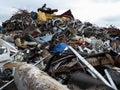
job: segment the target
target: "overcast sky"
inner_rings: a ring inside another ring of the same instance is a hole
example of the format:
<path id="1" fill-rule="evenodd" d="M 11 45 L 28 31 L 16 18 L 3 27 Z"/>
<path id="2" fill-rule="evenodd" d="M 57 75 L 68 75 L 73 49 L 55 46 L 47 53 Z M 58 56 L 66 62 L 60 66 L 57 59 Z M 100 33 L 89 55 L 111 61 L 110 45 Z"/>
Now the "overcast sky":
<path id="1" fill-rule="evenodd" d="M 72 13 L 76 19 L 78 19 L 82 21 L 83 22 L 90 22 L 97 25 L 98 26 L 107 26 L 112 25 L 118 27 L 120 27 L 120 0 L 0 0 L 0 22 L 4 22 L 4 21 L 9 19 L 18 9 L 27 9 L 29 11 L 36 11 L 37 13 L 37 9 L 43 5 L 45 3 L 48 5 L 46 6 L 54 9 L 58 9 L 58 12 L 55 14 L 61 14 L 69 9 L 71 9 Z"/>

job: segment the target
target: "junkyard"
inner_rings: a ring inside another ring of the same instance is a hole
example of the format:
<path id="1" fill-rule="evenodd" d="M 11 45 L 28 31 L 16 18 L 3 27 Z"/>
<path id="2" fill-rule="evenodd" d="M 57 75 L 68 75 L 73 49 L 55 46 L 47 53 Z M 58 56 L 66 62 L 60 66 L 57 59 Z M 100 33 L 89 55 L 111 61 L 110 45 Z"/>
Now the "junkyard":
<path id="1" fill-rule="evenodd" d="M 96 26 L 90 22 L 83 22 L 80 20 L 75 18 L 72 13 L 70 9 L 65 11 L 65 12 L 58 15 L 54 14 L 55 12 L 59 12 L 59 9 L 50 8 L 45 4 L 36 10 L 38 11 L 32 11 L 30 12 L 26 10 L 20 9 L 11 17 L 7 20 L 3 22 L 0 31 L 0 86 L 0 90 L 120 90 L 120 29 L 116 27 L 111 25 L 108 27 L 102 27 Z"/>

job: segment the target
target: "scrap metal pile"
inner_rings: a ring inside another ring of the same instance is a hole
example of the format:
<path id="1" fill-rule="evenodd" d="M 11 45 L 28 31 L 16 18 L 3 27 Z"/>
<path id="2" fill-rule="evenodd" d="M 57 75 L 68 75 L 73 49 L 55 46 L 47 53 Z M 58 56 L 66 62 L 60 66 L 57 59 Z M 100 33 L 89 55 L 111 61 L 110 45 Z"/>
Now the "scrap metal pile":
<path id="1" fill-rule="evenodd" d="M 0 78 L 1 82 L 8 81 L 12 80 L 14 77 L 18 90 L 23 90 L 18 83 L 18 74 L 19 70 L 24 70 L 19 68 L 21 67 L 16 63 L 24 62 L 35 65 L 42 71 L 43 71 L 56 80 L 62 84 L 67 86 L 68 89 L 73 90 L 102 90 L 100 89 L 107 90 L 119 90 L 120 88 L 120 33 L 120 29 L 113 26 L 105 27 L 100 27 L 96 26 L 89 22 L 84 22 L 84 23 L 79 20 L 74 18 L 70 10 L 69 10 L 64 13 L 60 15 L 53 14 L 59 10 L 55 9 L 47 8 L 45 3 L 42 8 L 38 8 L 38 12 L 29 12 L 26 10 L 20 10 L 15 14 L 8 20 L 3 23 L 3 33 L 1 34 L 0 51 L 0 61 L 1 65 Z M 28 86 L 26 90 L 33 86 L 27 82 Z M 3 61 L 3 56 L 5 55 L 7 56 Z M 14 70 L 17 66 L 17 71 Z M 30 89 L 33 90 L 39 90 L 37 89 Z M 58 88 L 54 90 L 59 90 Z M 13 74 L 15 71 L 15 75 Z M 41 86 L 39 89 L 43 87 Z"/>

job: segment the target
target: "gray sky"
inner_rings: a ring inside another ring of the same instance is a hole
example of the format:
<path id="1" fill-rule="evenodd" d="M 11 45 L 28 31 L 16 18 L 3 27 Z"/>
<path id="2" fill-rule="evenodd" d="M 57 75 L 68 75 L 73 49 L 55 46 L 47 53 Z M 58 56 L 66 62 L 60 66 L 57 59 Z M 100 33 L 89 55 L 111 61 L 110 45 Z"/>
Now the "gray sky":
<path id="1" fill-rule="evenodd" d="M 76 19 L 78 19 L 82 21 L 83 22 L 90 22 L 97 25 L 98 26 L 106 26 L 113 25 L 117 27 L 120 27 L 120 0 L 0 0 L 0 22 L 4 22 L 4 21 L 9 19 L 18 9 L 27 9 L 29 11 L 35 11 L 45 3 L 47 4 L 47 7 L 54 8 L 54 9 L 58 9 L 58 12 L 55 14 L 61 14 L 69 9 L 71 9 L 72 13 Z"/>

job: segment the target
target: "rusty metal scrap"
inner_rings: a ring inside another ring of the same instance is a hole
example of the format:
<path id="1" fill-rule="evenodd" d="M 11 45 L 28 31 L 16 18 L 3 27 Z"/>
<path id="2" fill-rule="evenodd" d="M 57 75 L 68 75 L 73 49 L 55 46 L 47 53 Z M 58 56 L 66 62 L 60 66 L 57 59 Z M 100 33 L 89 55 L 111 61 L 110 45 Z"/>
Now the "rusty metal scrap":
<path id="1" fill-rule="evenodd" d="M 22 30 L 23 30 L 29 26 L 35 24 L 31 22 L 33 22 L 30 16 L 30 14 L 27 10 L 23 10 L 19 9 L 18 12 L 17 12 L 8 20 L 5 21 L 5 23 L 4 21 L 2 25 L 5 31 L 10 32 L 8 31 Z"/>
<path id="2" fill-rule="evenodd" d="M 6 68 L 9 68 L 16 67 L 16 72 L 14 77 L 18 90 L 23 90 L 24 87 L 26 90 L 29 88 L 34 90 L 35 88 L 44 89 L 51 89 L 60 90 L 59 86 L 63 88 L 61 89 L 68 90 L 72 88 L 68 88 L 60 84 L 63 84 L 68 85 L 69 81 L 69 77 L 70 79 L 74 73 L 78 72 L 83 73 L 89 76 L 90 72 L 88 72 L 88 68 L 90 71 L 90 65 L 92 68 L 91 73 L 92 71 L 93 76 L 97 76 L 104 82 L 104 86 L 113 89 L 112 85 L 102 76 L 106 76 L 104 72 L 103 74 L 105 67 L 109 71 L 114 70 L 113 68 L 117 67 L 119 70 L 120 66 L 120 29 L 117 28 L 112 26 L 106 27 L 100 27 L 96 26 L 89 22 L 83 22 L 73 17 L 71 10 L 69 10 L 64 13 L 60 15 L 53 15 L 54 12 L 58 11 L 57 9 L 53 9 L 49 8 L 46 7 L 46 3 L 42 6 L 44 7 L 38 8 L 38 12 L 29 12 L 26 10 L 19 10 L 8 20 L 2 23 L 3 31 L 1 38 L 9 43 L 13 44 L 18 50 L 18 53 L 12 58 L 14 58 L 13 63 L 9 63 L 2 65 Z M 40 71 L 31 65 L 27 64 L 21 65 L 17 67 L 16 65 L 17 62 L 26 62 L 32 64 L 39 62 L 38 68 L 42 71 Z M 45 21 L 38 20 L 38 15 L 39 11 L 45 14 L 45 15 L 49 14 L 45 19 Z M 72 51 L 69 47 L 73 48 L 78 54 L 78 56 L 73 52 Z M 24 79 L 25 79 L 29 82 L 27 84 L 24 80 L 20 80 L 19 76 Z M 114 83 L 116 84 L 116 88 L 120 89 L 119 84 Z M 20 44 L 16 43 L 17 38 L 18 40 L 19 38 Z M 78 87 L 79 89 L 83 89 L 87 87 L 82 86 L 84 87 Z M 89 63 L 89 65 L 81 61 L 83 60 Z M 57 82 L 58 80 L 60 83 L 56 85 L 54 82 L 59 83 Z M 78 59 L 79 54 L 82 58 Z M 76 81 L 73 85 L 77 86 Z M 34 69 L 35 70 L 39 71 L 34 73 Z M 97 87 L 97 86 L 98 85 L 92 86 L 90 87 Z M 50 85 L 49 81 L 54 83 L 51 84 Z M 39 84 L 38 87 L 34 83 Z M 1 69 L 1 72 L 3 72 L 4 69 Z M 26 87 L 23 86 L 24 82 L 26 86 Z M 100 81 L 96 78 L 97 80 L 93 79 L 96 81 Z M 51 77 L 47 76 L 48 73 Z M 10 55 L 14 54 L 10 52 Z M 117 69 L 115 72 L 119 73 L 118 72 Z M 101 86 L 99 84 L 98 86 L 99 88 Z M 44 80 L 41 79 L 43 76 Z M 52 79 L 55 78 L 57 81 Z M 16 62 L 14 66 L 14 61 Z M 114 75 L 110 78 L 112 79 Z M 60 44 L 60 46 L 56 45 Z M 21 46 L 25 45 L 25 47 Z M 34 80 L 34 82 L 32 81 L 30 80 Z M 82 85 L 82 83 L 78 84 Z M 48 56 L 47 58 L 44 57 Z M 41 59 L 45 58 L 44 60 Z M 111 73 L 108 74 L 112 75 Z M 113 80 L 115 83 L 116 81 Z M 23 87 L 21 87 L 22 84 Z M 10 72 L 5 72 L 8 73 Z M 32 73 L 32 78 L 31 76 Z M 38 76 L 40 75 L 41 77 Z M 27 77 L 30 76 L 29 78 Z M 82 82 L 84 81 L 79 81 Z"/>
<path id="3" fill-rule="evenodd" d="M 78 62 L 77 58 L 74 58 L 74 61 L 69 62 L 64 65 L 62 65 L 58 68 L 56 69 L 53 67 L 51 71 L 53 72 L 50 72 L 55 74 L 56 73 L 68 72 L 71 72 L 77 70 L 79 70 L 87 67 L 81 63 L 80 65 L 79 60 Z M 104 65 L 111 64 L 110 60 L 106 57 L 104 56 L 105 57 L 100 56 L 102 57 L 94 57 L 85 59 L 92 65 L 95 66 L 99 66 Z M 53 63 L 54 63 L 54 62 L 53 61 Z M 52 73 L 52 75 L 53 75 L 53 74 Z"/>

